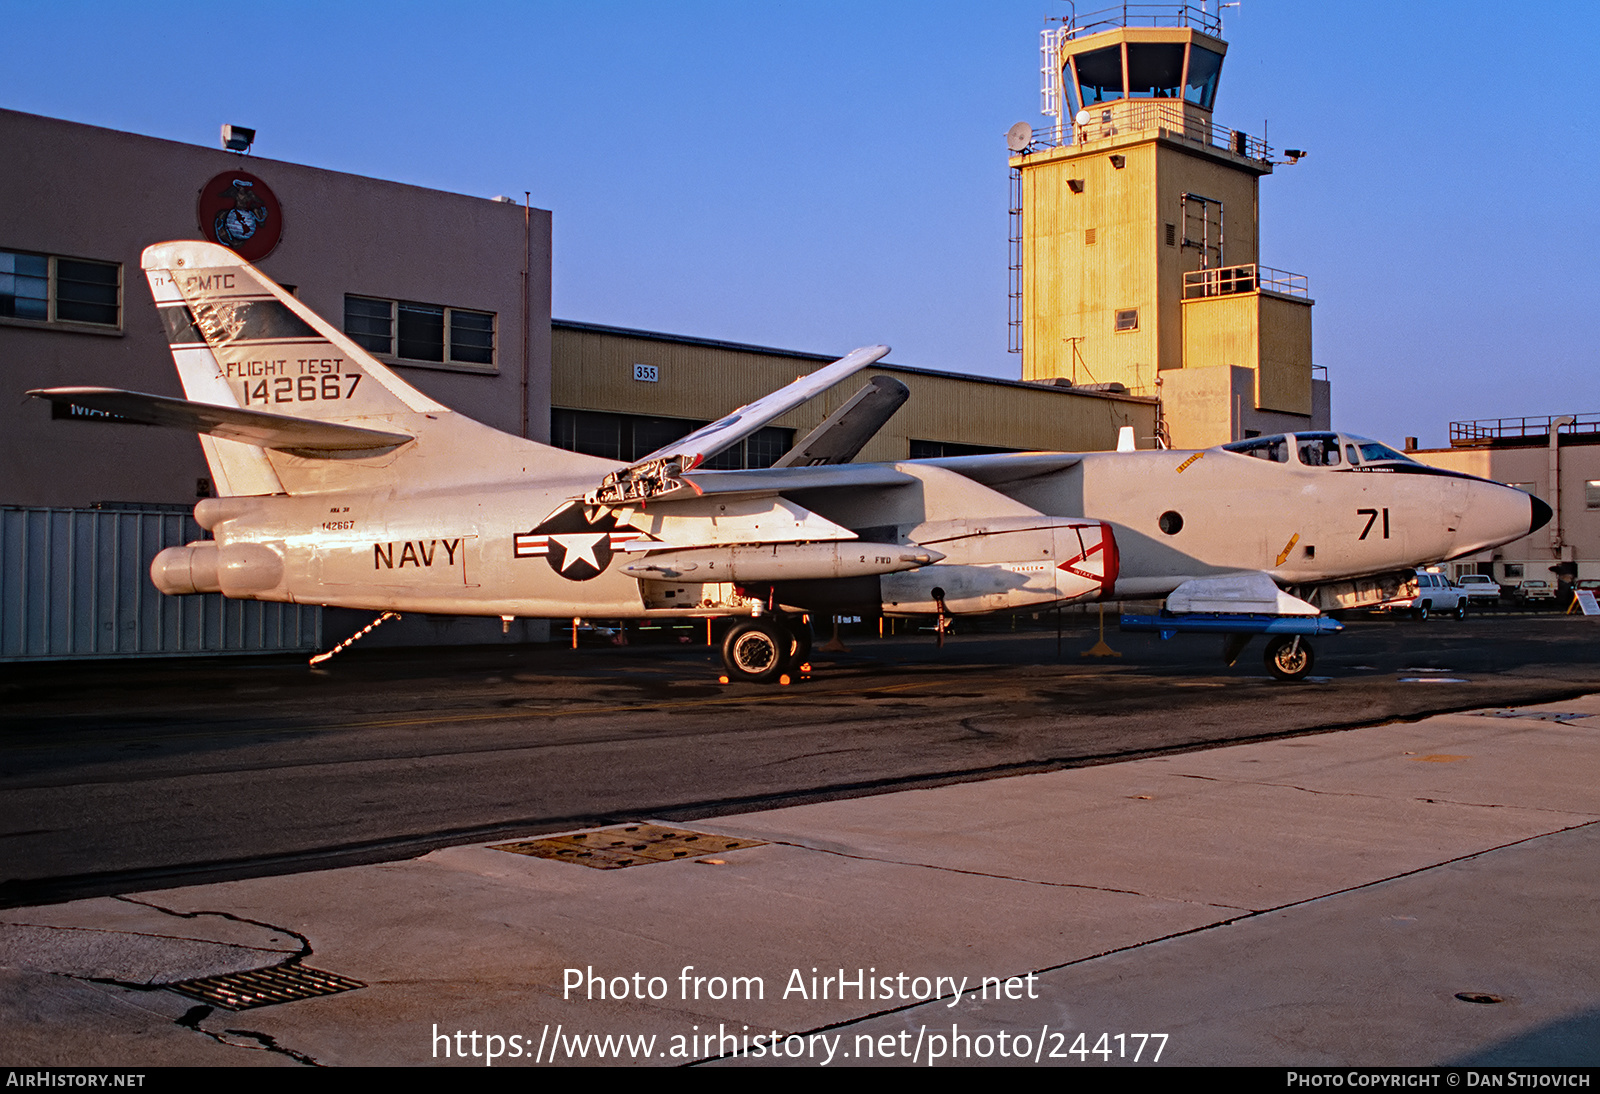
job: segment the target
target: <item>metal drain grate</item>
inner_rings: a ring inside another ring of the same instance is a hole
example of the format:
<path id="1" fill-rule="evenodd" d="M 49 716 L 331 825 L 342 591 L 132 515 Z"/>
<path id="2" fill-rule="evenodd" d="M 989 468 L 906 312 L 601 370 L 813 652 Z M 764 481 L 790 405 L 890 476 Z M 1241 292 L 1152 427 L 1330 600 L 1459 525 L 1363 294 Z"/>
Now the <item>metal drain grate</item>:
<path id="1" fill-rule="evenodd" d="M 763 845 L 765 841 L 736 838 L 645 824 L 638 824 L 588 832 L 494 845 L 493 849 L 575 863 L 598 869 L 612 869 L 719 853 Z"/>
<path id="2" fill-rule="evenodd" d="M 170 989 L 197 1000 L 235 1011 L 333 994 L 365 987 L 365 983 L 294 963 L 268 968 L 177 982 L 166 985 Z"/>
<path id="3" fill-rule="evenodd" d="M 1501 718 L 1513 718 L 1549 721 L 1566 724 L 1595 717 L 1595 715 L 1585 713 L 1525 710 L 1509 708 L 1501 710 L 1486 712 L 1478 712 L 1481 716 Z"/>

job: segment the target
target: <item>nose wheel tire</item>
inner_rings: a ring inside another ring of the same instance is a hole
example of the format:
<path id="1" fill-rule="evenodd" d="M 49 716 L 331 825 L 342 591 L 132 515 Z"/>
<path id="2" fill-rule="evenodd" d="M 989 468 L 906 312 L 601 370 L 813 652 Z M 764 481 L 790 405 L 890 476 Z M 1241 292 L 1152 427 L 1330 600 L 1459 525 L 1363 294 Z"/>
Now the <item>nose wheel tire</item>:
<path id="1" fill-rule="evenodd" d="M 1279 636 L 1270 640 L 1266 648 L 1264 659 L 1266 667 L 1273 676 L 1281 680 L 1300 680 L 1309 673 L 1314 663 L 1314 656 L 1309 640 L 1301 636 Z"/>
<path id="2" fill-rule="evenodd" d="M 730 679 L 743 682 L 768 683 L 775 681 L 784 672 L 797 640 L 788 630 L 766 618 L 751 618 L 738 621 L 730 628 L 723 642 L 722 655 Z"/>

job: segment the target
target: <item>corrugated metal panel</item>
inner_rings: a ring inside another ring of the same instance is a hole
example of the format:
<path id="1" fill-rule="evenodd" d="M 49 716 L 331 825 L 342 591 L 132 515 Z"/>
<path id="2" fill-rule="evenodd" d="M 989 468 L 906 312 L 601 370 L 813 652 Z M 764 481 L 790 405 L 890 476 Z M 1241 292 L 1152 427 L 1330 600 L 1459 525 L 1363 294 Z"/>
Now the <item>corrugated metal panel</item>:
<path id="1" fill-rule="evenodd" d="M 322 609 L 312 606 L 229 600 L 217 594 L 169 598 L 156 590 L 147 575 L 152 558 L 162 549 L 199 539 L 204 535 L 188 513 L 114 509 L 0 508 L 0 661 L 296 651 L 320 647 Z"/>
<path id="2" fill-rule="evenodd" d="M 1114 448 L 1120 426 L 1133 425 L 1139 438 L 1154 434 L 1155 403 L 1114 399 L 1054 387 L 1044 387 L 886 366 L 871 368 L 772 423 L 804 435 L 856 393 L 872 376 L 887 375 L 908 384 L 912 398 L 858 456 L 860 462 L 906 459 L 909 438 L 1020 449 L 1083 451 Z M 781 351 L 764 355 L 756 349 L 701 345 L 691 339 L 679 344 L 660 338 L 630 337 L 620 332 L 556 328 L 552 332 L 554 350 L 552 404 L 563 408 L 707 420 L 779 388 L 814 366 Z M 633 363 L 657 364 L 659 380 L 653 384 L 632 380 Z"/>

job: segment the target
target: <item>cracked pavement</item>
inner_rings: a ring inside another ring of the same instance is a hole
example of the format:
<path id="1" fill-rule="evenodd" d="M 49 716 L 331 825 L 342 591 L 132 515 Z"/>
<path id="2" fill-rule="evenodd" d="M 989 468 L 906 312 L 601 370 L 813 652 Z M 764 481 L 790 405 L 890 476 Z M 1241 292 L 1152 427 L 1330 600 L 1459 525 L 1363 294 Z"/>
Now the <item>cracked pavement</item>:
<path id="1" fill-rule="evenodd" d="M 1470 713 L 1087 767 L 721 816 L 689 827 L 769 842 L 718 856 L 603 871 L 466 844 L 399 861 L 0 911 L 0 1053 L 12 1064 L 484 1064 L 484 1058 L 442 1058 L 436 1032 L 476 1031 L 543 1045 L 552 1032 L 678 1036 L 717 1030 L 842 1035 L 843 1049 L 932 1028 L 1101 1034 L 1168 1033 L 1161 1063 L 1306 1064 L 1589 1063 L 1600 1053 L 1600 912 L 1592 894 L 1600 832 L 1600 695 L 1520 710 Z M 161 986 L 179 979 L 295 960 L 364 982 L 358 990 L 235 1013 L 201 1006 Z M 923 1001 L 811 997 L 784 990 L 812 973 L 1032 979 L 1038 997 Z M 562 997 L 569 969 L 603 977 L 661 977 L 662 999 Z M 683 998 L 683 968 L 705 978 L 760 977 L 762 999 Z M 1491 1006 L 1463 1000 L 1458 993 L 1498 998 Z M 645 1063 L 684 1062 L 653 1051 Z"/>

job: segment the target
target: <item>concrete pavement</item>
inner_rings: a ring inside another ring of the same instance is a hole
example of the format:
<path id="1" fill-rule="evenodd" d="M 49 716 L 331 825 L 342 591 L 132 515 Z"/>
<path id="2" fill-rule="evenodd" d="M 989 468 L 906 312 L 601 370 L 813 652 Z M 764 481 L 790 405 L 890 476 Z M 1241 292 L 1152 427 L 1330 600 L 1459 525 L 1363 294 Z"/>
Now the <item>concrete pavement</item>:
<path id="1" fill-rule="evenodd" d="M 473 844 L 406 861 L 0 911 L 0 1062 L 18 1065 L 538 1064 L 584 1062 L 763 1064 L 968 1063 L 1149 1064 L 1394 1065 L 1600 1063 L 1600 903 L 1600 695 L 1545 707 L 1464 714 L 1084 768 L 720 817 L 690 828 L 768 841 L 748 849 L 603 872 Z M 281 964 L 287 959 L 364 983 L 361 989 L 237 1012 L 207 1007 L 161 986 L 185 978 Z"/>

